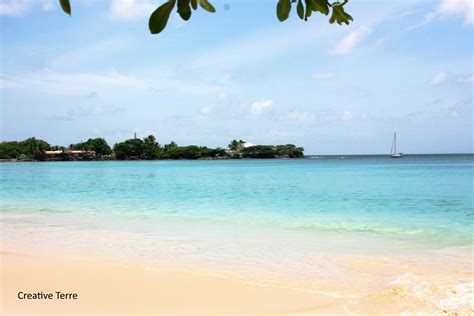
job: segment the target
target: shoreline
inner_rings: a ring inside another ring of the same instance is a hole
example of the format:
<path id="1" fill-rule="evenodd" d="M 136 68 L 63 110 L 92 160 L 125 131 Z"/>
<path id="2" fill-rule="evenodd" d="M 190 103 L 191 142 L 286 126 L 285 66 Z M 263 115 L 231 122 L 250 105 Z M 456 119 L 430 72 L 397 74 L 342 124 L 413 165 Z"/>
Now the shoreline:
<path id="1" fill-rule="evenodd" d="M 456 249 L 433 252 L 427 257 L 422 254 L 410 257 L 385 255 L 351 255 L 345 252 L 335 257 L 328 254 L 312 258 L 313 270 L 307 270 L 307 282 L 294 275 L 279 275 L 267 270 L 234 269 L 227 265 L 207 265 L 194 260 L 188 264 L 174 259 L 173 254 L 156 248 L 149 248 L 130 235 L 134 242 L 127 245 L 126 240 L 113 239 L 113 243 L 125 247 L 134 245 L 147 252 L 157 254 L 162 260 L 150 261 L 143 257 L 114 252 L 99 245 L 82 248 L 71 242 L 84 234 L 63 236 L 65 243 L 61 245 L 48 244 L 48 238 L 62 237 L 53 231 L 45 233 L 58 223 L 49 222 L 44 229 L 29 237 L 9 238 L 9 230 L 4 231 L 0 251 L 1 275 L 1 314 L 9 315 L 18 313 L 37 314 L 91 313 L 136 314 L 153 312 L 159 314 L 207 315 L 224 314 L 253 315 L 257 314 L 314 315 L 370 315 L 374 314 L 399 315 L 404 312 L 411 313 L 422 312 L 428 314 L 469 315 L 474 311 L 472 297 L 473 290 L 472 273 L 464 263 L 472 258 L 472 250 L 466 249 L 460 252 Z M 79 300 L 20 300 L 16 297 L 20 291 L 27 293 L 45 292 L 55 295 L 56 291 L 78 294 Z M 102 235 L 93 235 L 87 239 L 100 243 Z M 186 252 L 193 251 L 193 247 L 183 245 Z M 278 259 L 274 258 L 274 263 L 279 266 Z M 159 243 L 161 239 L 153 239 Z"/>
<path id="2" fill-rule="evenodd" d="M 313 154 L 305 155 L 302 157 L 280 157 L 258 158 L 250 158 L 252 157 L 240 158 L 225 157 L 213 158 L 181 159 L 126 159 L 122 160 L 118 159 L 105 159 L 77 160 L 29 160 L 7 159 L 0 159 L 0 163 L 13 163 L 60 162 L 123 162 L 146 161 L 239 161 L 252 160 L 250 161 L 261 160 L 267 161 L 276 160 L 296 160 L 319 159 L 341 159 L 341 157 L 346 158 L 391 158 L 390 154 L 385 154 L 381 153 L 382 154 Z M 431 156 L 435 157 L 444 156 L 466 156 L 473 157 L 474 153 L 408 153 L 403 156 L 412 158 L 421 157 L 427 157 Z"/>

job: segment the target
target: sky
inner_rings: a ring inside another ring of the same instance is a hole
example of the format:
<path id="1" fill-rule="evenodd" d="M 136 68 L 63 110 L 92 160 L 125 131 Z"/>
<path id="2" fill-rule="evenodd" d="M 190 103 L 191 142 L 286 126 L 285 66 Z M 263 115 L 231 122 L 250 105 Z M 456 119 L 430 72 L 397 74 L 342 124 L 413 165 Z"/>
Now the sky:
<path id="1" fill-rule="evenodd" d="M 218 12 L 213 14 L 198 9 L 187 23 L 174 13 L 162 34 L 152 36 L 148 30 L 148 16 L 163 2 L 152 0 L 72 0 L 72 17 L 63 13 L 56 0 L 0 0 L 0 76 L 1 126 L 0 141 L 21 140 L 34 136 L 55 145 L 67 145 L 97 137 L 104 137 L 110 145 L 137 135 L 143 138 L 152 133 L 162 145 L 174 141 L 181 145 L 193 144 L 225 147 L 234 138 L 257 144 L 293 144 L 304 147 L 306 154 L 381 154 L 390 152 L 393 133 L 397 132 L 399 150 L 406 153 L 473 153 L 473 54 L 474 0 L 451 0 L 349 1 L 345 8 L 355 19 L 349 26 L 328 24 L 329 17 L 319 14 L 314 15 L 306 22 L 299 20 L 294 10 L 283 24 L 277 20 L 275 12 L 276 0 L 212 0 Z"/>

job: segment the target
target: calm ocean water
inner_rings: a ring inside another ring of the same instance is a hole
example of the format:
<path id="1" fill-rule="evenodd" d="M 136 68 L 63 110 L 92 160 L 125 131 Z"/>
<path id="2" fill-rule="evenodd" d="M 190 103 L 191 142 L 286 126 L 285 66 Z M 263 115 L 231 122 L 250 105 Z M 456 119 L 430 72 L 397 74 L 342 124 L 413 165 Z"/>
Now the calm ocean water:
<path id="1" fill-rule="evenodd" d="M 172 220 L 180 222 L 220 225 L 232 224 L 265 229 L 286 229 L 312 234 L 322 233 L 355 234 L 361 236 L 386 238 L 447 246 L 472 245 L 474 212 L 473 205 L 473 155 L 413 155 L 398 160 L 385 156 L 367 156 L 323 157 L 319 159 L 281 160 L 187 161 L 79 162 L 13 163 L 0 163 L 1 183 L 1 210 L 8 213 L 67 214 L 104 217 L 111 220 L 115 217 Z"/>

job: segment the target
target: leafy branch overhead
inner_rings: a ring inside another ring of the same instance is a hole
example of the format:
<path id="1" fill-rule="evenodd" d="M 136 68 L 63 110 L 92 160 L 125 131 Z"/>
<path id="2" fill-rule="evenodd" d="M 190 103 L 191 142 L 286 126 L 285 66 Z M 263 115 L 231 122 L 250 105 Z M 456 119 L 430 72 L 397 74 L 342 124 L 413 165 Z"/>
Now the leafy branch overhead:
<path id="1" fill-rule="evenodd" d="M 305 21 L 315 12 L 327 15 L 331 14 L 329 21 L 332 25 L 335 22 L 342 26 L 344 22 L 347 26 L 353 20 L 352 16 L 345 12 L 344 7 L 348 0 L 341 2 L 335 2 L 331 3 L 326 0 L 278 0 L 276 8 L 276 14 L 279 21 L 284 21 L 288 18 L 293 6 L 296 6 L 296 11 L 299 18 Z M 193 10 L 197 10 L 199 7 L 211 13 L 217 12 L 215 8 L 208 0 L 168 0 L 154 11 L 151 15 L 149 21 L 149 29 L 152 34 L 157 34 L 161 32 L 166 28 L 171 13 L 176 7 L 176 11 L 183 20 L 187 21 L 190 19 Z M 66 14 L 71 15 L 71 9 L 70 0 L 59 0 L 61 7 Z"/>

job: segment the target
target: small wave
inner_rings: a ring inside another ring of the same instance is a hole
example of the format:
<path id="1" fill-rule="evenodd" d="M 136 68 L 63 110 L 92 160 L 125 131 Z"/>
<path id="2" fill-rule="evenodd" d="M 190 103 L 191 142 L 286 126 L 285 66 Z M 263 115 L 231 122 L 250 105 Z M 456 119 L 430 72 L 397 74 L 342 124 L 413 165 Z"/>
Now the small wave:
<path id="1" fill-rule="evenodd" d="M 446 314 L 455 315 L 459 314 L 466 315 L 471 315 L 474 308 L 472 299 L 473 291 L 473 286 L 468 283 L 459 283 L 458 277 L 448 278 L 443 278 L 430 275 L 423 276 L 409 272 L 399 276 L 392 281 L 384 288 L 365 297 L 353 301 L 349 308 L 353 312 L 357 314 L 366 314 L 378 310 L 383 310 L 390 314 L 410 314 L 414 313 L 422 315 Z"/>
<path id="2" fill-rule="evenodd" d="M 423 301 L 440 309 L 447 311 L 461 311 L 465 312 L 474 310 L 472 298 L 474 293 L 472 284 L 466 283 L 454 283 L 447 281 L 426 278 L 410 273 L 406 273 L 390 283 L 391 286 L 397 286 Z"/>
<path id="3" fill-rule="evenodd" d="M 357 233 L 362 233 L 404 238 L 411 239 L 422 239 L 436 241 L 445 241 L 459 245 L 467 245 L 472 243 L 472 234 L 461 232 L 446 228 L 417 227 L 415 226 L 400 226 L 354 221 L 338 221 L 330 222 L 328 221 L 320 222 L 312 220 L 295 220 L 291 221 L 279 220 L 277 221 L 268 221 L 269 224 L 290 228 L 296 228 L 308 230 L 328 232 Z"/>

